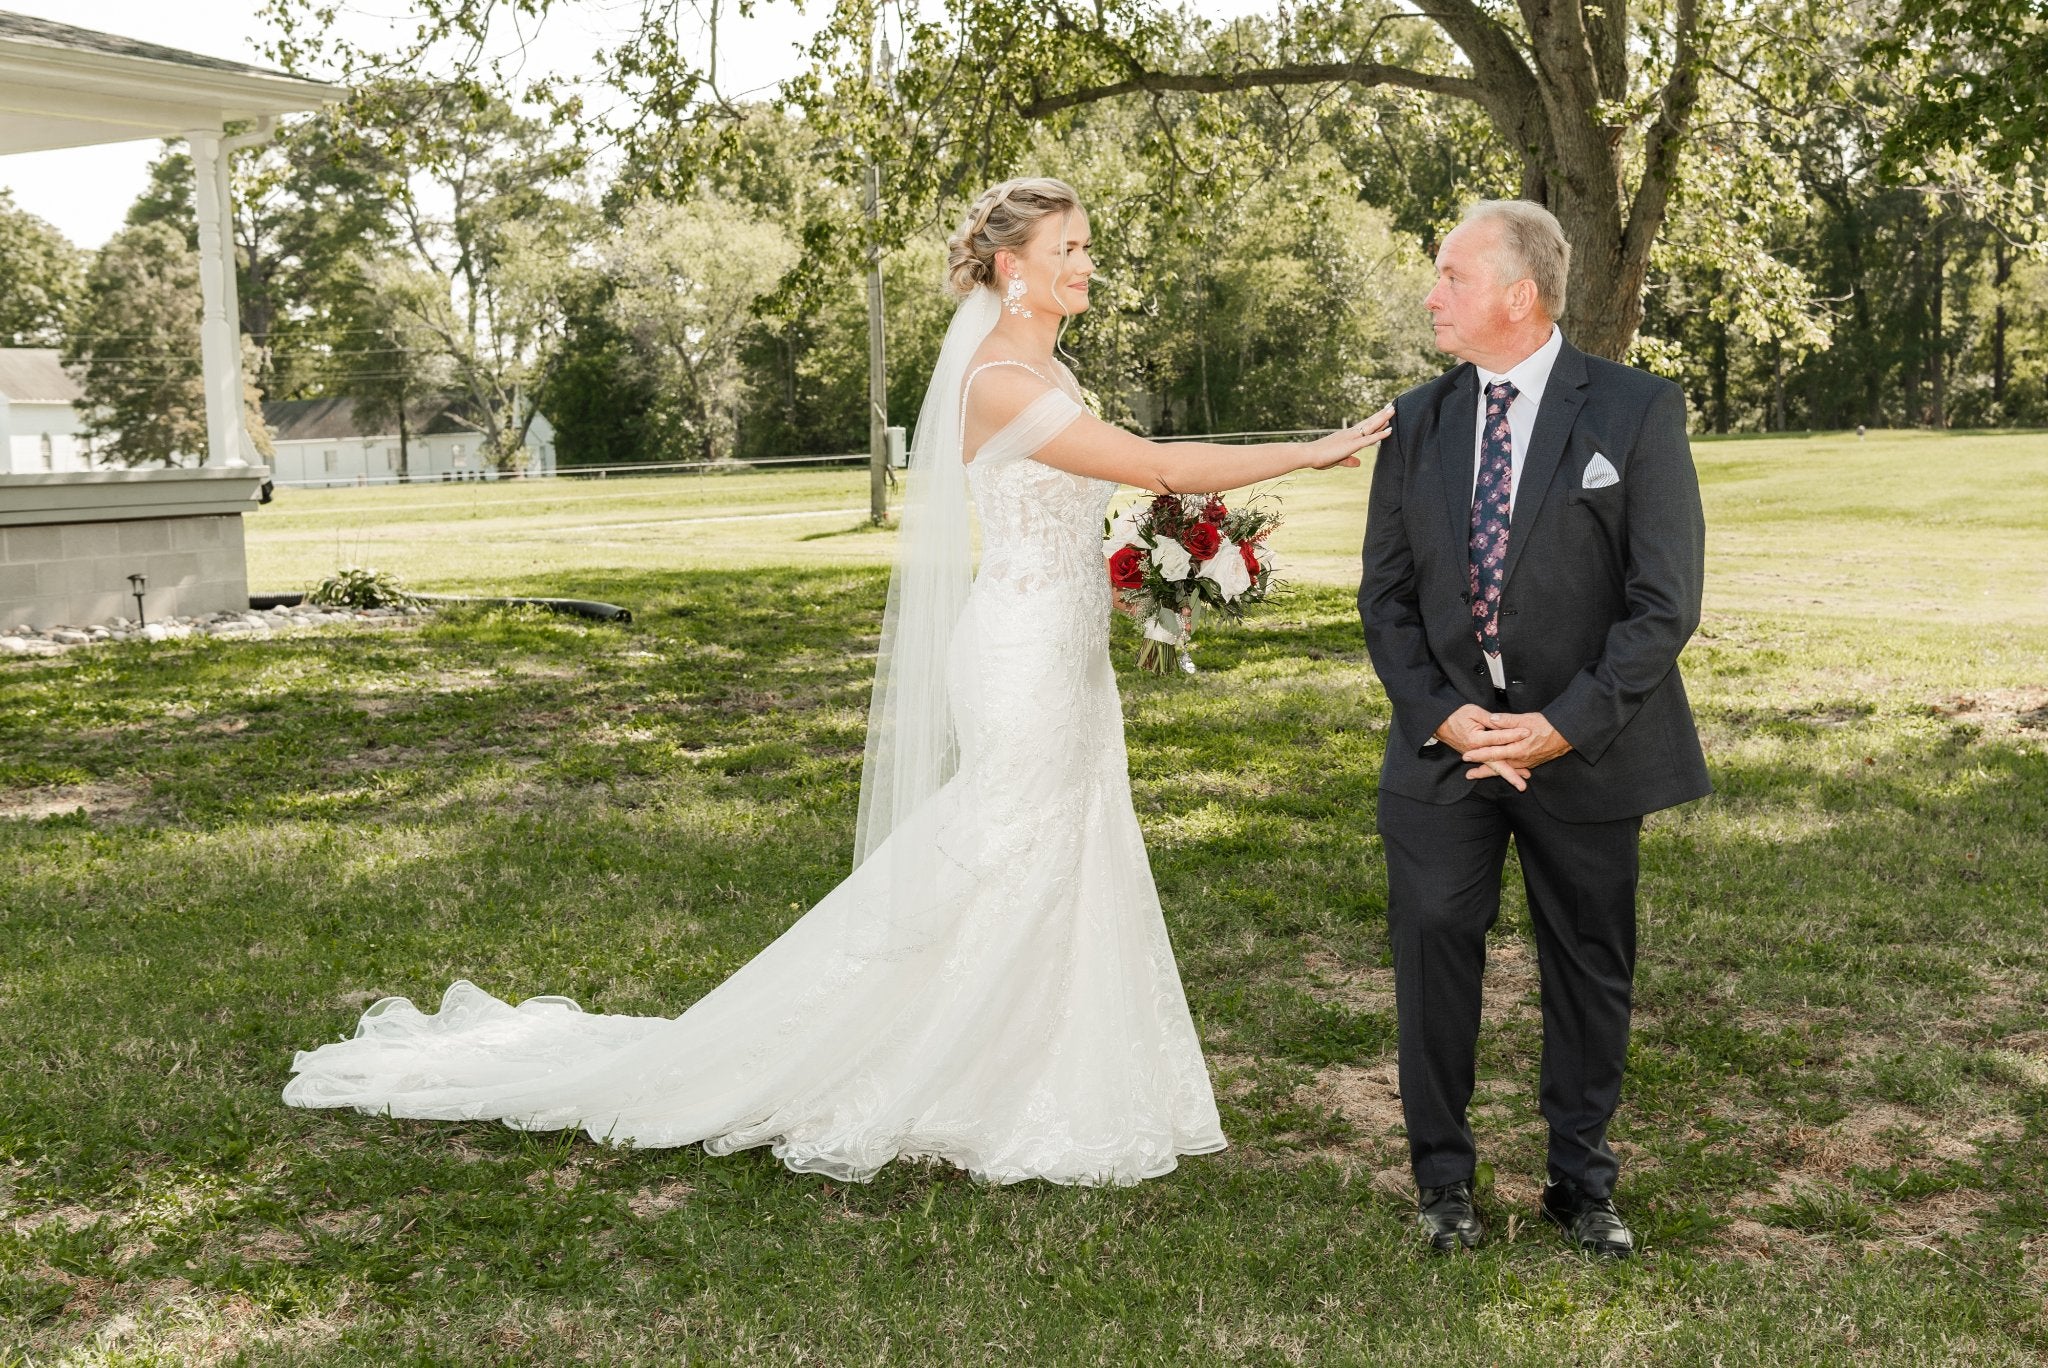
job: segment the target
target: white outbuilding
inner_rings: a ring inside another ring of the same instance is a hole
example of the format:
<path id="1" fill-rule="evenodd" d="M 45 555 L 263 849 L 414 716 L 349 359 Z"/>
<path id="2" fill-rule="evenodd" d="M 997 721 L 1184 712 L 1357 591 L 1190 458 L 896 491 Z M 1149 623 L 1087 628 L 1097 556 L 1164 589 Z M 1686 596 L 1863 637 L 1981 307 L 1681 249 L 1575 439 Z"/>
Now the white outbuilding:
<path id="1" fill-rule="evenodd" d="M 62 367 L 57 350 L 40 348 L 0 348 L 0 475 L 87 471 L 94 465 L 78 406 L 83 394 L 74 378 Z"/>
<path id="2" fill-rule="evenodd" d="M 483 432 L 466 415 L 461 402 L 442 400 L 410 407 L 402 435 L 395 419 L 365 420 L 358 402 L 345 396 L 324 399 L 268 402 L 262 409 L 275 451 L 271 463 L 277 485 L 294 487 L 506 479 L 487 457 Z M 526 432 L 520 474 L 539 477 L 556 473 L 554 430 L 543 414 L 534 413 Z"/>

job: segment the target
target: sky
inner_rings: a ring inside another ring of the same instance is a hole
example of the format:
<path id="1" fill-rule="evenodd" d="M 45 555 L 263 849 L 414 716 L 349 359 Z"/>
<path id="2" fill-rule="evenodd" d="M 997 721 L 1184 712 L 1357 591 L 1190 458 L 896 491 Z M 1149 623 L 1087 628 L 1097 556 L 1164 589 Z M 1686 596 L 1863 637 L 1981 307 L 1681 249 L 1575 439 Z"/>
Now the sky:
<path id="1" fill-rule="evenodd" d="M 126 210 L 145 184 L 147 168 L 160 144 L 148 141 L 0 157 L 0 189 L 12 190 L 16 205 L 51 222 L 76 246 L 96 248 L 121 227 Z M 271 66 L 260 50 L 268 34 L 253 0 L 0 0 L 1 9 L 214 56 Z M 801 70 L 799 51 L 828 14 L 828 0 L 812 0 L 803 12 L 786 0 L 762 0 L 749 20 L 727 12 L 720 25 L 719 85 L 730 96 L 764 92 Z M 529 47 L 529 74 L 588 75 L 596 48 L 627 33 L 641 10 L 641 0 L 584 0 L 563 6 Z M 410 33 L 404 0 L 344 0 L 343 32 L 356 42 L 374 47 L 383 33 Z M 1193 8 L 1213 18 L 1268 10 L 1273 0 L 1194 0 Z M 701 62 L 704 35 L 698 34 L 696 48 Z"/>

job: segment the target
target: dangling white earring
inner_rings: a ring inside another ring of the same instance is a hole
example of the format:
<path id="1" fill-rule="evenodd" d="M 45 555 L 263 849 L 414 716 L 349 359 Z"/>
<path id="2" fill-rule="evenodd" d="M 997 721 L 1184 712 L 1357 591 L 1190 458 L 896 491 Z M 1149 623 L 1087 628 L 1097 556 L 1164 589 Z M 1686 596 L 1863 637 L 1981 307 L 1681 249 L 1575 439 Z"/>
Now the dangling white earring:
<path id="1" fill-rule="evenodd" d="M 1020 302 L 1027 292 L 1027 288 L 1020 276 L 1012 276 L 1005 295 L 1005 306 L 1011 314 L 1023 318 L 1029 318 L 1034 315 L 1031 310 L 1022 306 Z"/>

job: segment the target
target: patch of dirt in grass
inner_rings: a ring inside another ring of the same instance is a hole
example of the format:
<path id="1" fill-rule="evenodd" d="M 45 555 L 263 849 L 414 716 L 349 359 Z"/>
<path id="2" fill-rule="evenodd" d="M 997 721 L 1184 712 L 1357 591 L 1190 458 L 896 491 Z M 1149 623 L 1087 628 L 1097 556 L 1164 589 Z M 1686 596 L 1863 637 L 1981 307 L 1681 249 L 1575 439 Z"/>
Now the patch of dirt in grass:
<path id="1" fill-rule="evenodd" d="M 0 794 L 0 820 L 38 820 L 73 813 L 83 808 L 91 817 L 115 817 L 126 813 L 143 799 L 143 791 L 131 786 L 102 782 L 51 787 Z"/>
<path id="2" fill-rule="evenodd" d="M 305 1256 L 305 1241 L 300 1235 L 273 1227 L 265 1227 L 234 1240 L 235 1250 L 246 1259 L 290 1263 L 303 1263 Z"/>
<path id="3" fill-rule="evenodd" d="M 379 1213 L 356 1210 L 330 1210 L 308 1214 L 304 1218 L 305 1222 L 325 1233 L 353 1243 L 359 1243 L 369 1239 L 383 1226 L 383 1218 Z"/>
<path id="4" fill-rule="evenodd" d="M 1319 1070 L 1313 1083 L 1303 1090 L 1307 1098 L 1337 1113 L 1353 1126 L 1357 1140 L 1343 1149 L 1352 1150 L 1368 1146 L 1377 1152 L 1391 1140 L 1399 1144 L 1404 1124 L 1399 1094 L 1396 1061 L 1390 1056 L 1385 1056 L 1368 1066 L 1332 1065 Z"/>
<path id="5" fill-rule="evenodd" d="M 1977 1142 L 2005 1131 L 1998 1123 L 1967 1117 L 1932 1117 L 1896 1105 L 1871 1104 L 1827 1126 L 1778 1126 L 1768 1112 L 1743 1113 L 1747 1135 L 1797 1157 L 1779 1167 L 1769 1188 L 1736 1195 L 1727 1201 L 1736 1218 L 1718 1234 L 1712 1248 L 1740 1260 L 1769 1261 L 1792 1255 L 1814 1261 L 1836 1261 L 1864 1248 L 1973 1231 L 1981 1214 L 1996 1205 L 1992 1196 L 1976 1188 L 1964 1187 L 1909 1200 L 1888 1201 L 1856 1186 L 1856 1171 L 1938 1173 L 1948 1164 L 1968 1164 L 1977 1156 Z M 1846 1234 L 1809 1233 L 1769 1223 L 1767 1208 L 1828 1199 L 1829 1194 L 1868 1210 L 1879 1238 L 1862 1240 Z M 1624 1174 L 1640 1165 L 1633 1154 L 1624 1156 Z"/>
<path id="6" fill-rule="evenodd" d="M 1972 1159 L 1976 1147 L 1938 1122 L 1891 1104 L 1874 1104 L 1825 1127 L 1791 1126 L 1787 1136 L 1803 1156 L 1792 1173 L 1806 1178 L 1839 1180 L 1853 1168 L 1883 1169 L 1897 1162 L 1910 1167 Z"/>
<path id="7" fill-rule="evenodd" d="M 636 1218 L 647 1219 L 660 1215 L 683 1205 L 695 1189 L 677 1178 L 665 1181 L 656 1189 L 642 1188 L 627 1202 L 628 1208 Z"/>
<path id="8" fill-rule="evenodd" d="M 96 1211 L 80 1205 L 65 1205 L 15 1218 L 9 1222 L 9 1227 L 16 1235 L 27 1236 L 52 1225 L 61 1225 L 67 1233 L 74 1233 L 105 1219 L 116 1228 L 125 1223 L 126 1218 L 119 1214 Z"/>
<path id="9" fill-rule="evenodd" d="M 1983 690 L 1948 695 L 1933 702 L 1929 707 L 1937 715 L 1954 720 L 2004 729 L 2048 730 L 2048 687 L 2021 687 Z"/>
<path id="10" fill-rule="evenodd" d="M 1541 1013 L 1536 997 L 1540 981 L 1534 949 L 1520 938 L 1488 942 L 1486 971 L 1483 982 L 1482 1026 L 1503 1022 L 1537 1020 Z M 1396 1008 L 1393 968 L 1389 967 L 1349 965 L 1326 951 L 1312 951 L 1301 961 L 1312 977 L 1300 986 L 1312 995 L 1359 1012 L 1392 1014 Z"/>
<path id="11" fill-rule="evenodd" d="M 80 1288 L 73 1298 L 54 1344 L 82 1348 L 90 1344 L 89 1356 L 79 1361 L 203 1364 L 239 1361 L 255 1346 L 287 1348 L 321 1361 L 320 1350 L 333 1342 L 353 1316 L 345 1301 L 331 1313 L 280 1320 L 241 1292 L 222 1295 L 197 1289 L 184 1279 L 173 1277 L 143 1282 Z"/>
<path id="12" fill-rule="evenodd" d="M 1520 938 L 1489 942 L 1483 987 L 1482 1030 L 1508 1022 L 1530 1022 L 1540 1019 L 1538 962 L 1534 950 Z"/>
<path id="13" fill-rule="evenodd" d="M 1369 1184 L 1372 1191 L 1386 1198 L 1406 1204 L 1413 1204 L 1416 1199 L 1414 1180 L 1410 1169 L 1403 1163 L 1397 1166 L 1385 1167 L 1374 1172 Z"/>
<path id="14" fill-rule="evenodd" d="M 1302 964 L 1312 977 L 1303 987 L 1313 995 L 1328 1001 L 1333 1001 L 1360 1013 L 1392 1013 L 1395 1009 L 1393 970 L 1389 967 L 1348 965 L 1330 952 L 1313 950 L 1303 957 Z"/>
<path id="15" fill-rule="evenodd" d="M 1878 1212 L 1877 1220 L 1880 1230 L 1889 1238 L 1919 1239 L 1968 1234 L 1977 1229 L 1981 1215 L 1995 1206 L 1997 1202 L 1989 1195 L 1978 1191 L 1961 1190 L 1936 1194 L 1913 1202 L 1899 1203 Z"/>
<path id="16" fill-rule="evenodd" d="M 1790 1257 L 1806 1262 L 1822 1262 L 1841 1258 L 1841 1252 L 1825 1241 L 1766 1224 L 1749 1216 L 1737 1216 L 1718 1232 L 1716 1239 L 1708 1248 L 1746 1262 L 1776 1262 Z"/>

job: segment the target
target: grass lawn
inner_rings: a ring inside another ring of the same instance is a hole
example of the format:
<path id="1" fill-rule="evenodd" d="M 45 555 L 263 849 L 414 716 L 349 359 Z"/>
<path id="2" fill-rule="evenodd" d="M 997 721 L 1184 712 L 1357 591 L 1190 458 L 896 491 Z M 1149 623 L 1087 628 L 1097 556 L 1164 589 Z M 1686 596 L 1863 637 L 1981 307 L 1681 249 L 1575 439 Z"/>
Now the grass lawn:
<path id="1" fill-rule="evenodd" d="M 0 1363 L 1656 1363 L 2039 1363 L 2048 1348 L 2048 437 L 1879 436 L 1699 444 L 1712 530 L 1708 621 L 1685 658 L 1719 792 L 1647 825 L 1638 1024 L 1615 1141 L 1646 1256 L 1629 1266 L 1586 1265 L 1530 1219 L 1542 1162 L 1533 953 L 1517 879 L 1493 941 L 1477 1115 L 1493 1241 L 1473 1257 L 1426 1259 L 1414 1246 L 1392 1074 L 1393 1010 L 1372 802 L 1388 707 L 1367 666 L 1349 593 L 1364 499 L 1363 471 L 1290 482 L 1281 544 L 1299 591 L 1246 627 L 1209 631 L 1195 680 L 1140 678 L 1119 643 L 1137 805 L 1234 1147 L 1132 1190 L 982 1189 L 949 1170 L 898 1164 L 867 1187 L 790 1176 L 765 1156 L 619 1151 L 568 1138 L 285 1109 L 277 1100 L 293 1050 L 339 1035 L 380 995 L 432 1000 L 456 976 L 509 996 L 567 992 L 598 1011 L 676 1012 L 742 963 L 844 874 L 889 533 L 861 530 L 865 477 L 850 472 L 285 494 L 249 522 L 253 589 L 300 589 L 340 561 L 370 561 L 435 590 L 580 594 L 631 605 L 631 627 L 472 611 L 401 629 L 109 647 L 0 667 Z"/>

